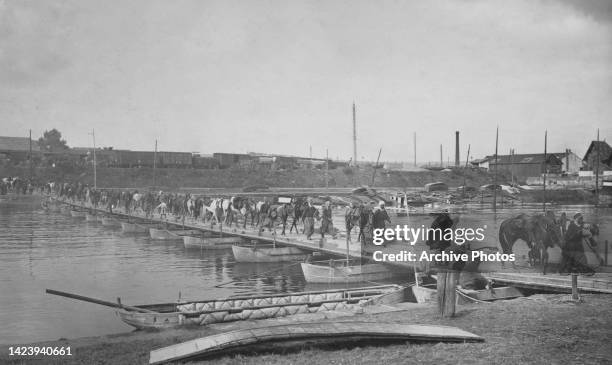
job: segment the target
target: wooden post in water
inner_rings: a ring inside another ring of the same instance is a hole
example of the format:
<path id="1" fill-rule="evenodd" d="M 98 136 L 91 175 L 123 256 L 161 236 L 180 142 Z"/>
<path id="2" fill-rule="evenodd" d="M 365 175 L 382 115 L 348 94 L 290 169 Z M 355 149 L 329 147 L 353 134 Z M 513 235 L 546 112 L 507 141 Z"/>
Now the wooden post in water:
<path id="1" fill-rule="evenodd" d="M 451 270 L 443 270 L 438 272 L 437 285 L 438 310 L 440 315 L 444 318 L 453 317 L 456 309 L 456 284 L 458 273 Z"/>
<path id="2" fill-rule="evenodd" d="M 580 298 L 579 293 L 577 283 L 578 274 L 572 273 L 572 299 L 577 301 Z"/>

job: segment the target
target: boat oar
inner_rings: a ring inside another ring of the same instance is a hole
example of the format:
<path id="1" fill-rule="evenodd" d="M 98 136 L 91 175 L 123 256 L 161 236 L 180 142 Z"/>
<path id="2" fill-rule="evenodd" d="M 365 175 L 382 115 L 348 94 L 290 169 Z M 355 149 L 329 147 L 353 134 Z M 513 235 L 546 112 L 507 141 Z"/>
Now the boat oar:
<path id="1" fill-rule="evenodd" d="M 65 292 L 58 291 L 50 289 L 46 289 L 46 293 L 65 297 L 79 300 L 93 303 L 111 307 L 125 309 L 132 311 L 147 313 L 153 312 L 153 311 L 141 308 L 124 305 L 123 304 L 110 302 L 98 299 Z"/>

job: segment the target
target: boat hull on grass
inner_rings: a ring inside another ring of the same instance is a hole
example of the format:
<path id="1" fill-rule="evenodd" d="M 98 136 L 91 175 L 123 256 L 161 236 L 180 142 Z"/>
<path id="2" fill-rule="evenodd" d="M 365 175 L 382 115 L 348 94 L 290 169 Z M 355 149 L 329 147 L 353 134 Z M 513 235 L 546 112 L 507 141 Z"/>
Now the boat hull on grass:
<path id="1" fill-rule="evenodd" d="M 365 306 L 382 303 L 386 304 L 397 303 L 403 301 L 404 287 L 397 285 L 383 285 L 357 288 L 291 293 L 260 296 L 250 296 L 236 297 L 224 299 L 136 306 L 151 311 L 146 313 L 121 309 L 116 312 L 124 322 L 138 329 L 165 329 L 186 326 L 201 326 L 216 323 L 245 320 L 251 320 L 271 318 L 336 310 L 352 312 L 361 312 Z"/>
<path id="2" fill-rule="evenodd" d="M 449 342 L 463 343 L 470 342 L 484 342 L 484 338 L 474 334 L 455 327 L 427 325 L 417 325 L 388 322 L 354 321 L 325 321 L 303 322 L 287 324 L 268 324 L 216 334 L 172 345 L 151 351 L 149 363 L 156 365 L 171 362 L 182 362 L 246 352 L 252 352 L 269 351 L 271 347 L 282 346 L 287 343 L 295 348 L 319 343 L 324 345 L 362 342 L 377 343 L 383 342 L 394 343 L 410 341 Z"/>
<path id="3" fill-rule="evenodd" d="M 201 232 L 197 230 L 172 230 L 153 228 L 149 228 L 150 238 L 156 240 L 182 240 L 182 237 L 186 235 L 195 235 Z"/>
<path id="4" fill-rule="evenodd" d="M 119 225 L 119 221 L 113 218 L 109 217 L 103 217 L 101 220 L 102 225 L 108 227 L 112 227 L 117 226 Z"/>
<path id="5" fill-rule="evenodd" d="M 356 266 L 341 266 L 331 265 L 323 263 L 319 265 L 311 263 L 301 263 L 302 271 L 307 282 L 312 283 L 355 283 L 390 279 L 397 274 L 381 264 L 367 264 Z M 337 263 L 342 263 L 342 260 Z"/>
<path id="6" fill-rule="evenodd" d="M 276 262 L 299 261 L 304 260 L 308 257 L 308 253 L 295 247 L 258 247 L 233 245 L 232 249 L 236 262 L 268 262 L 266 263 Z"/>
<path id="7" fill-rule="evenodd" d="M 185 248 L 190 249 L 229 249 L 235 244 L 241 243 L 242 239 L 239 237 L 217 237 L 195 236 L 188 236 L 186 235 L 182 237 Z"/>

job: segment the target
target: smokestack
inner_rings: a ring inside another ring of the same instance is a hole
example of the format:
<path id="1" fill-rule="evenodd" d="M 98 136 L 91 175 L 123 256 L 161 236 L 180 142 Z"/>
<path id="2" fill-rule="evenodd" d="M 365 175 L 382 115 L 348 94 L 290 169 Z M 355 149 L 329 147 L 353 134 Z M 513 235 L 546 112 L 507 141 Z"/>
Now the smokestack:
<path id="1" fill-rule="evenodd" d="M 460 161 L 459 142 L 459 131 L 456 131 L 456 139 L 455 164 L 456 167 L 459 167 Z"/>
<path id="2" fill-rule="evenodd" d="M 440 167 L 443 167 L 443 148 L 441 143 L 440 146 Z"/>

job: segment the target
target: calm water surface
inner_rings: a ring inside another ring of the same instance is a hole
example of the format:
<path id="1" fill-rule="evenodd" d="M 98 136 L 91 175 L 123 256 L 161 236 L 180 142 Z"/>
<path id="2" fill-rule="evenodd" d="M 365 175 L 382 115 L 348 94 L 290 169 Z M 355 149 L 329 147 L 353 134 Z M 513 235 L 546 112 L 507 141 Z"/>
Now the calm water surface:
<path id="1" fill-rule="evenodd" d="M 181 243 L 151 241 L 143 235 L 128 235 L 120 233 L 120 229 L 103 227 L 98 223 L 72 217 L 66 213 L 44 211 L 40 209 L 40 199 L 35 197 L 0 197 L 0 324 L 0 344 L 21 344 L 37 341 L 107 334 L 131 331 L 133 328 L 122 323 L 111 308 L 46 294 L 45 289 L 50 288 L 113 301 L 119 296 L 123 302 L 130 305 L 174 301 L 178 299 L 179 291 L 185 299 L 211 299 L 241 294 L 277 293 L 328 288 L 319 286 L 306 285 L 299 264 L 252 264 L 236 263 L 230 250 L 198 251 L 186 250 Z M 461 226 L 471 227 L 487 226 L 486 238 L 497 245 L 497 228 L 502 219 L 530 209 L 525 207 L 515 207 L 499 211 L 495 216 L 490 210 L 477 210 L 461 216 Z M 612 224 L 611 211 L 580 207 L 563 207 L 568 212 L 582 211 L 589 222 L 599 223 L 602 228 L 601 240 L 610 239 Z M 431 223 L 431 217 L 411 217 L 407 218 L 394 218 L 394 224 L 427 225 Z M 220 288 L 214 286 L 230 282 Z"/>

